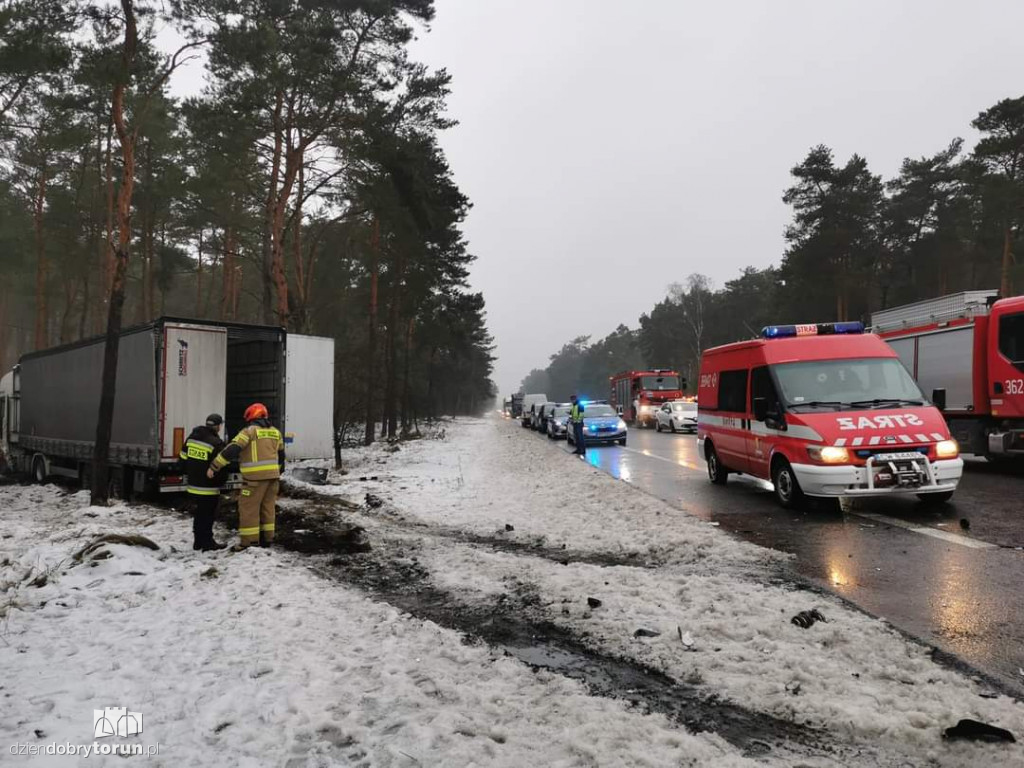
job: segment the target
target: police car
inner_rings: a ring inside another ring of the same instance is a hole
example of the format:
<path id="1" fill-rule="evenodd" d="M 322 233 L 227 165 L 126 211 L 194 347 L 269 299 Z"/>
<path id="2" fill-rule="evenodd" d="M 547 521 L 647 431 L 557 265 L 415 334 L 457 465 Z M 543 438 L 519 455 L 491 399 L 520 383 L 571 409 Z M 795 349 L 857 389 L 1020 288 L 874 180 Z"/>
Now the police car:
<path id="1" fill-rule="evenodd" d="M 628 433 L 626 424 L 611 405 L 606 402 L 583 401 L 584 411 L 584 441 L 587 446 L 591 445 L 617 443 L 622 446 L 626 446 Z M 573 427 L 570 422 L 566 435 L 569 445 L 575 445 Z"/>
<path id="2" fill-rule="evenodd" d="M 713 483 L 725 484 L 730 473 L 746 474 L 773 482 L 777 502 L 786 507 L 798 506 L 805 496 L 826 497 L 914 494 L 926 502 L 949 501 L 962 476 L 963 462 L 941 412 L 926 399 L 891 347 L 876 335 L 865 333 L 859 321 L 826 324 L 770 326 L 762 330 L 761 338 L 713 348 L 703 353 L 698 388 L 698 449 Z"/>

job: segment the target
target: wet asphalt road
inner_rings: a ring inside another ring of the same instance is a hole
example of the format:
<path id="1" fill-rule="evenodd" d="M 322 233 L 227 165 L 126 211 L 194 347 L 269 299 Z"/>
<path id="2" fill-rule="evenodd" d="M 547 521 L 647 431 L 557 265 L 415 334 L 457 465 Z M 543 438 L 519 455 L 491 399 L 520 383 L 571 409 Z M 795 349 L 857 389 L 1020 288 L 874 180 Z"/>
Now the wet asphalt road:
<path id="1" fill-rule="evenodd" d="M 957 656 L 1024 696 L 1024 539 L 1024 475 L 967 457 L 964 478 L 951 504 L 929 509 L 912 498 L 844 500 L 841 511 L 829 506 L 791 513 L 776 506 L 770 485 L 754 479 L 732 475 L 724 488 L 711 485 L 698 455 L 695 436 L 632 429 L 628 446 L 588 448 L 588 462 L 616 477 L 750 541 L 797 555 L 791 568 L 803 579 L 832 591 L 901 630 Z"/>

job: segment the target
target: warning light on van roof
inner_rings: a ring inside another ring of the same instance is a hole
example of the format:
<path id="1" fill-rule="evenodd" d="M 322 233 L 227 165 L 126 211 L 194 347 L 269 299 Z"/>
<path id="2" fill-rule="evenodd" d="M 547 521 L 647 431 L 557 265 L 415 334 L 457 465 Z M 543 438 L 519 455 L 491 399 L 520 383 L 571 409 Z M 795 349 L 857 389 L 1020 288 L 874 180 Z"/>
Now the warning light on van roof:
<path id="1" fill-rule="evenodd" d="M 864 324 L 858 321 L 843 321 L 845 322 L 810 324 L 765 326 L 762 330 L 761 334 L 764 339 L 771 339 L 818 335 L 855 334 L 862 334 L 864 330 Z"/>

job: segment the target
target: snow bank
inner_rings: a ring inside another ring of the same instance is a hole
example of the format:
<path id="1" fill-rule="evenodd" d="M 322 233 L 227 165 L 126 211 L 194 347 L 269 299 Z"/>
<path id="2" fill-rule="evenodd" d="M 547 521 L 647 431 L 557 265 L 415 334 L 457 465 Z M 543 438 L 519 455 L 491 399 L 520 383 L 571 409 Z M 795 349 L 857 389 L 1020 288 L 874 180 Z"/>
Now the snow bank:
<path id="1" fill-rule="evenodd" d="M 0 739 L 5 764 L 122 766 L 122 756 L 71 757 L 18 755 L 18 749 L 128 742 L 160 750 L 141 764 L 159 766 L 327 766 L 722 765 L 753 765 L 714 735 L 689 735 L 659 716 L 642 715 L 623 702 L 591 697 L 579 683 L 530 669 L 483 646 L 465 644 L 460 634 L 408 616 L 309 572 L 301 558 L 277 551 L 252 550 L 237 554 L 196 554 L 190 548 L 190 524 L 184 516 L 145 507 L 92 508 L 84 495 L 69 496 L 52 487 L 0 487 Z M 142 735 L 126 738 L 93 739 L 93 709 L 124 707 L 144 715 Z M 114 532 L 144 535 L 161 549 L 106 544 L 76 563 L 72 556 L 96 535 Z"/>

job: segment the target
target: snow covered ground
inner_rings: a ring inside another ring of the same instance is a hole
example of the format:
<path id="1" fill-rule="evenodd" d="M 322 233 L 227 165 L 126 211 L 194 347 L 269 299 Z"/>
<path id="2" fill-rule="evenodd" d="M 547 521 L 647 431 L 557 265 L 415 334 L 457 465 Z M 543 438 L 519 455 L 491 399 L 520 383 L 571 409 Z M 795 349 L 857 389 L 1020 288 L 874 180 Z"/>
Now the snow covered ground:
<path id="1" fill-rule="evenodd" d="M 278 550 L 199 554 L 191 551 L 189 520 L 170 510 L 141 506 L 89 507 L 87 497 L 52 487 L 0 485 L 0 763 L 35 765 L 121 765 L 122 757 L 16 754 L 53 745 L 139 744 L 160 754 L 135 758 L 145 765 L 292 766 L 841 765 L 845 759 L 776 750 L 754 755 L 711 733 L 691 734 L 677 722 L 622 699 L 599 696 L 579 682 L 523 663 L 496 646 L 472 641 L 472 632 L 417 617 L 329 575 L 322 558 Z M 513 423 L 484 418 L 448 424 L 444 438 L 345 451 L 346 474 L 318 491 L 361 504 L 367 492 L 383 498 L 384 505 L 345 513 L 365 528 L 376 557 L 402 556 L 426 573 L 426 584 L 470 606 L 514 603 L 526 621 L 551 623 L 596 652 L 664 672 L 684 687 L 719 696 L 747 710 L 818 728 L 841 743 L 870 745 L 860 765 L 1024 765 L 1022 746 L 944 742 L 941 730 L 968 716 L 1024 733 L 1024 707 L 1007 697 L 985 698 L 983 686 L 933 662 L 926 649 L 828 597 L 794 589 L 778 577 L 783 555 L 748 544 L 561 453 Z M 93 738 L 93 710 L 118 706 L 145 715 L 140 736 Z M 99 534 L 145 535 L 160 549 L 106 543 L 77 560 L 73 556 Z M 805 630 L 790 624 L 791 615 L 815 607 L 829 620 Z M 290 498 L 283 507 L 299 509 L 314 503 Z M 659 632 L 655 637 L 633 637 L 640 628 Z"/>

